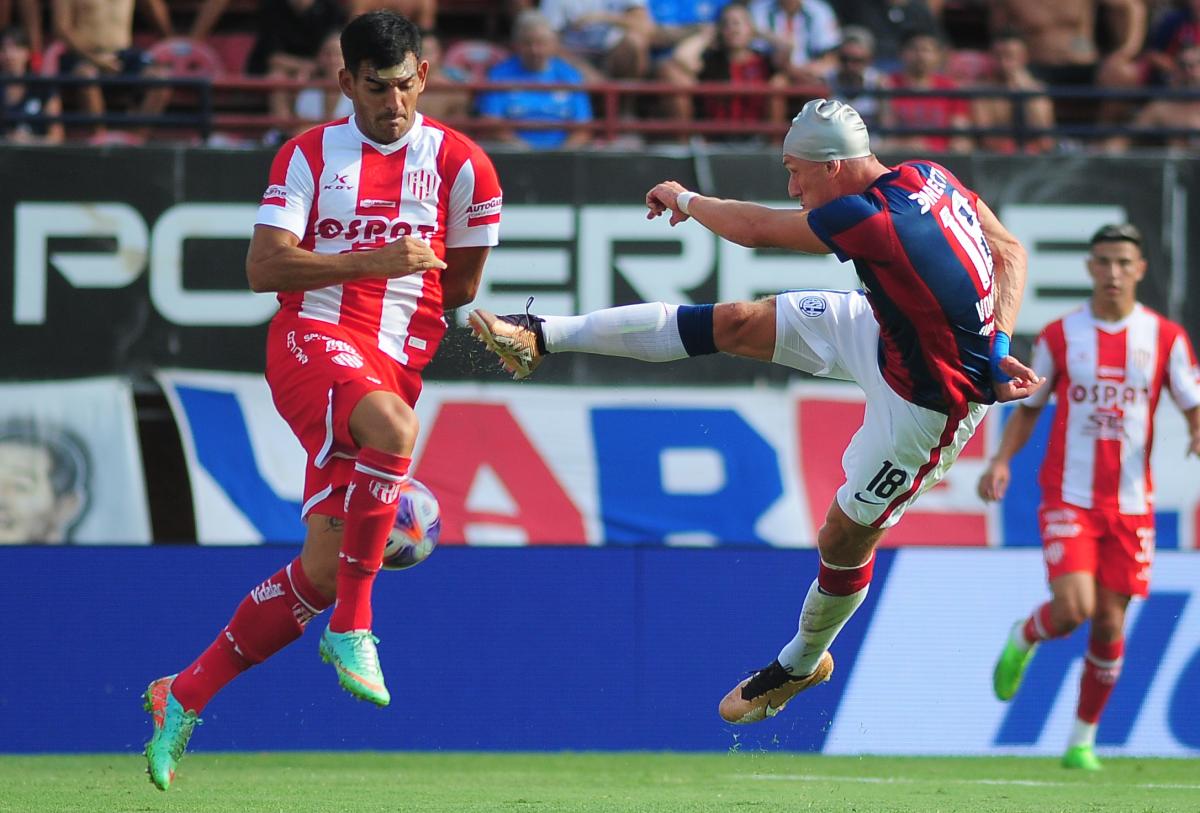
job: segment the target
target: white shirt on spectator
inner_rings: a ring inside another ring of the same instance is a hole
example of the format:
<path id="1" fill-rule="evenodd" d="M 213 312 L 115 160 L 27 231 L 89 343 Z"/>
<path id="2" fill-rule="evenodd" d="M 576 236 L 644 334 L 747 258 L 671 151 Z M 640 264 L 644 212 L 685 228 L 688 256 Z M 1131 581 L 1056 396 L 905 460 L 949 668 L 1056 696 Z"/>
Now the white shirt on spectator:
<path id="1" fill-rule="evenodd" d="M 841 34 L 835 13 L 824 0 L 804 0 L 796 13 L 790 14 L 780 8 L 776 0 L 754 0 L 750 6 L 751 15 L 757 29 L 762 32 L 771 32 L 778 38 L 791 43 L 791 65 L 802 66 L 822 56 L 840 44 Z"/>
<path id="2" fill-rule="evenodd" d="M 620 41 L 624 33 L 620 26 L 600 23 L 577 27 L 571 24 L 582 16 L 596 14 L 621 14 L 632 8 L 642 8 L 647 6 L 647 0 L 541 0 L 539 10 L 559 34 L 562 44 L 567 50 L 588 53 L 605 53 Z"/>
<path id="3" fill-rule="evenodd" d="M 338 99 L 333 110 L 328 116 L 325 112 L 325 90 L 318 88 L 305 88 L 297 94 L 294 107 L 294 112 L 297 117 L 310 121 L 322 121 L 347 117 L 353 113 L 353 107 L 350 99 L 339 93 Z"/>

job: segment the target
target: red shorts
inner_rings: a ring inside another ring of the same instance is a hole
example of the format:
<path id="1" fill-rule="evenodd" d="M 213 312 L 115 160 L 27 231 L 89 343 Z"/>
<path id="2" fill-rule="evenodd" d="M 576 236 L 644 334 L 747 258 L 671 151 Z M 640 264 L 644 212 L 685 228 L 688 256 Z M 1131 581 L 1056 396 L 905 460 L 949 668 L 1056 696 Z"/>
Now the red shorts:
<path id="1" fill-rule="evenodd" d="M 308 454 L 305 479 L 302 518 L 314 512 L 343 518 L 345 489 L 351 478 L 358 448 L 349 431 L 349 416 L 362 397 L 377 390 L 394 392 L 414 407 L 423 385 L 419 373 L 403 366 L 376 348 L 375 340 L 331 323 L 299 317 L 295 312 L 279 312 L 270 323 L 267 344 L 266 378 L 277 410 L 290 427 Z"/>
<path id="2" fill-rule="evenodd" d="M 1093 574 L 1098 584 L 1121 595 L 1144 596 L 1148 594 L 1150 573 L 1155 549 L 1154 514 L 1129 515 L 1113 510 L 1084 509 L 1065 503 L 1044 503 L 1038 508 L 1044 555 L 1050 580 L 1069 573 L 1084 572 Z"/>

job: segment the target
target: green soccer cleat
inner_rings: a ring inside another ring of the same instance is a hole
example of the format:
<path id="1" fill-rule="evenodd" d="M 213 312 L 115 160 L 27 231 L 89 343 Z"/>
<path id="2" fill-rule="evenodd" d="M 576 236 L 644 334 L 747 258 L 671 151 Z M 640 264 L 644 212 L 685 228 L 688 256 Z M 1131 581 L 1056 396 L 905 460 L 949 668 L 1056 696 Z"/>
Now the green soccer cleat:
<path id="1" fill-rule="evenodd" d="M 320 640 L 319 651 L 323 660 L 333 665 L 337 671 L 340 685 L 356 698 L 374 703 L 380 706 L 388 706 L 391 696 L 385 685 L 375 645 L 380 641 L 368 630 L 355 630 L 339 633 L 326 628 Z"/>
<path id="2" fill-rule="evenodd" d="M 1096 755 L 1092 745 L 1080 745 L 1068 748 L 1063 757 L 1061 763 L 1064 768 L 1088 771 L 1100 771 L 1103 767 Z"/>
<path id="3" fill-rule="evenodd" d="M 162 791 L 167 791 L 174 779 L 177 766 L 184 753 L 196 725 L 201 722 L 195 711 L 185 711 L 169 690 L 176 674 L 154 680 L 148 687 L 144 695 L 144 709 L 151 714 L 154 732 L 144 751 L 148 761 L 147 771 L 153 784 Z"/>
<path id="4" fill-rule="evenodd" d="M 1000 700 L 1004 702 L 1011 700 L 1018 690 L 1022 681 L 1023 677 L 1037 647 L 1036 643 L 1025 652 L 1013 643 L 1011 636 L 1006 640 L 1004 648 L 995 666 L 993 676 L 993 685 L 995 696 Z"/>

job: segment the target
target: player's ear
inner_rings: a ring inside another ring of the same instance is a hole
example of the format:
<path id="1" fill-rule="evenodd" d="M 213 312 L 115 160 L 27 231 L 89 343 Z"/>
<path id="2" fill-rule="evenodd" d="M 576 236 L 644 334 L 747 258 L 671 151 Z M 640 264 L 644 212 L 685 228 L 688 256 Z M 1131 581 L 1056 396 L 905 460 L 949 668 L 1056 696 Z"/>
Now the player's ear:
<path id="1" fill-rule="evenodd" d="M 353 72 L 344 67 L 338 70 L 338 81 L 339 87 L 344 96 L 348 98 L 353 98 L 353 94 L 354 76 Z"/>

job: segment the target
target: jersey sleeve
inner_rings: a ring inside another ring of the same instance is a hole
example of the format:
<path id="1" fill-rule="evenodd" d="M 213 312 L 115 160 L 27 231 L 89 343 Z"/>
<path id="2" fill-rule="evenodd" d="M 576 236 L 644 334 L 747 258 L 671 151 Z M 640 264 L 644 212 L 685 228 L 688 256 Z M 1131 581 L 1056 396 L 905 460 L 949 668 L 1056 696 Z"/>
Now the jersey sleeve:
<path id="1" fill-rule="evenodd" d="M 1194 350 L 1186 333 L 1180 330 L 1171 345 L 1167 361 L 1167 382 L 1172 399 L 1181 410 L 1187 410 L 1200 405 L 1200 371 Z"/>
<path id="2" fill-rule="evenodd" d="M 1054 382 L 1056 375 L 1054 356 L 1050 349 L 1047 336 L 1045 332 L 1036 340 L 1033 350 L 1030 366 L 1039 377 L 1046 382 L 1035 392 L 1019 403 L 1032 408 L 1040 408 L 1045 406 L 1054 390 Z"/>
<path id="3" fill-rule="evenodd" d="M 269 173 L 268 186 L 263 195 L 255 223 L 288 230 L 303 241 L 314 194 L 315 183 L 309 163 L 297 142 L 293 140 L 285 144 L 276 155 Z"/>
<path id="4" fill-rule="evenodd" d="M 892 243 L 884 213 L 865 195 L 849 195 L 809 211 L 808 223 L 814 232 L 836 255 L 841 262 L 853 259 L 874 259 L 885 253 Z"/>
<path id="5" fill-rule="evenodd" d="M 502 203 L 502 192 L 494 166 L 485 153 L 476 145 L 472 144 L 469 154 L 455 177 L 449 196 L 445 247 L 449 248 L 491 246 L 498 244 L 499 225 Z"/>

